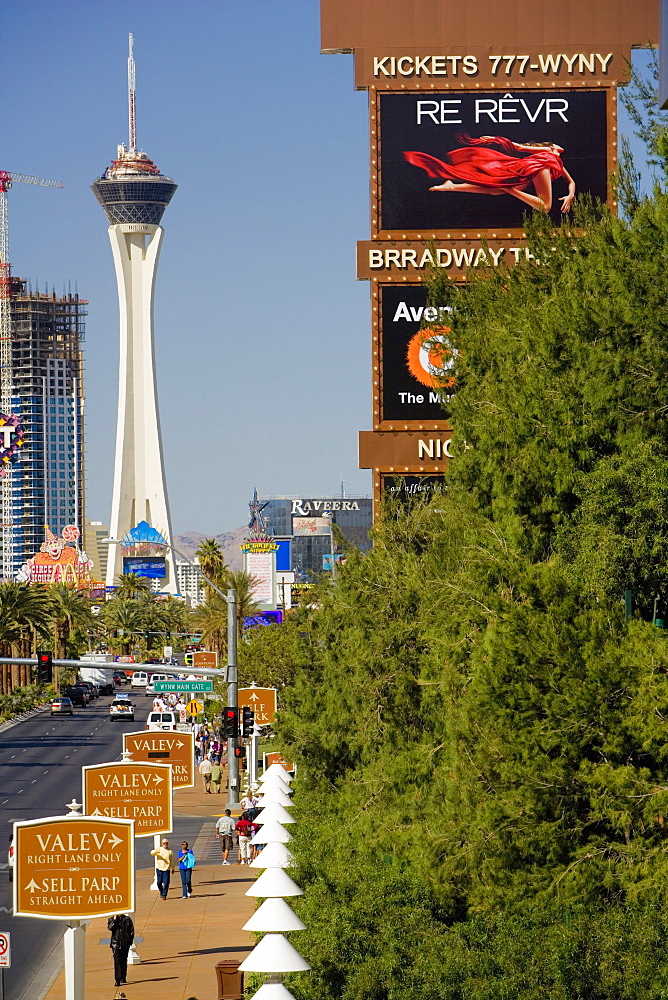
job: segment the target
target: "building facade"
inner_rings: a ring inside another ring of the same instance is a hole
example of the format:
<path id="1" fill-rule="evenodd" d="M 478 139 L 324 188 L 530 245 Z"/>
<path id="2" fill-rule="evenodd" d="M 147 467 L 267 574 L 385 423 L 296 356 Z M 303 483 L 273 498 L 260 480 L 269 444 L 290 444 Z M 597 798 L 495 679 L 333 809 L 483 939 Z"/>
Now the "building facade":
<path id="1" fill-rule="evenodd" d="M 188 562 L 177 557 L 175 565 L 178 590 L 177 596 L 181 596 L 190 607 L 197 607 L 205 602 L 204 581 L 199 566 L 199 561 L 196 557 L 193 562 Z"/>
<path id="2" fill-rule="evenodd" d="M 75 525 L 83 538 L 85 515 L 84 407 L 82 346 L 85 335 L 86 302 L 75 293 L 62 296 L 31 292 L 23 279 L 12 279 L 11 309 L 13 410 L 20 415 L 25 432 L 25 440 L 18 459 L 12 468 L 13 562 L 11 576 L 15 577 L 22 565 L 38 551 L 45 540 L 45 525 L 57 536 L 66 526 Z"/>
<path id="3" fill-rule="evenodd" d="M 319 497 L 276 496 L 260 498 L 265 529 L 279 544 L 277 567 L 278 572 L 295 571 L 295 582 L 314 583 L 331 565 L 331 557 L 333 549 L 332 524 L 336 525 L 346 542 L 364 551 L 371 548 L 369 533 L 372 525 L 372 501 L 370 497 Z M 334 536 L 334 552 L 340 556 L 341 548 Z"/>

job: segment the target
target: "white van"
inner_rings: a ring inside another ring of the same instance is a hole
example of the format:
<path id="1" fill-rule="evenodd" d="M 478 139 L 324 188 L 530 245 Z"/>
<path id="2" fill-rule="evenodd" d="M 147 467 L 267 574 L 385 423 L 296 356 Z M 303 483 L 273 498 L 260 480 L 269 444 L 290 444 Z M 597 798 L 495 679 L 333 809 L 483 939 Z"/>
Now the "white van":
<path id="1" fill-rule="evenodd" d="M 146 729 L 151 730 L 176 731 L 180 722 L 179 713 L 172 711 L 153 711 L 148 714 L 146 725 Z"/>
<path id="2" fill-rule="evenodd" d="M 131 678 L 131 686 L 137 687 L 142 686 L 146 686 L 148 683 L 148 676 L 146 672 L 142 671 L 134 671 Z"/>

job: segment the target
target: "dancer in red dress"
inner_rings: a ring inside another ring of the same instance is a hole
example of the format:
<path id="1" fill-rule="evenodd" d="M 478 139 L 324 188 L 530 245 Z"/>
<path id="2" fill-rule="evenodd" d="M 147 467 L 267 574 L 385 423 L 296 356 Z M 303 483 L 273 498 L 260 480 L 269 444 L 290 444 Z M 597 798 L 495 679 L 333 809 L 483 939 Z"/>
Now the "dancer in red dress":
<path id="1" fill-rule="evenodd" d="M 552 206 L 552 182 L 562 176 L 568 184 L 568 194 L 560 198 L 562 214 L 570 210 L 576 191 L 576 184 L 560 160 L 564 148 L 552 143 L 521 144 L 499 136 L 483 136 L 478 139 L 462 136 L 467 145 L 449 152 L 446 163 L 426 153 L 408 151 L 403 154 L 408 162 L 425 170 L 430 177 L 445 178 L 444 183 L 431 187 L 430 191 L 470 193 L 493 195 L 509 194 L 537 210 L 548 212 Z M 491 144 L 501 146 L 504 153 L 484 148 Z M 531 154 L 522 158 L 511 154 L 517 152 Z M 535 195 L 526 190 L 532 184 Z"/>

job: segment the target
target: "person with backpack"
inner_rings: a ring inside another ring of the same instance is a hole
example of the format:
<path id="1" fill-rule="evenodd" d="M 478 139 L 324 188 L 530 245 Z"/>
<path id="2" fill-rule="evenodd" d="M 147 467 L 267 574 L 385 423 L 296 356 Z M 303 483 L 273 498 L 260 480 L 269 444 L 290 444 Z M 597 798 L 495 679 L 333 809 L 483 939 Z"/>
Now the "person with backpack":
<path id="1" fill-rule="evenodd" d="M 127 983 L 127 967 L 129 950 L 134 940 L 134 923 L 128 914 L 122 913 L 110 917 L 107 922 L 107 927 L 111 933 L 110 944 L 113 956 L 116 988 Z"/>
<path id="2" fill-rule="evenodd" d="M 195 867 L 196 861 L 193 851 L 189 847 L 188 842 L 184 841 L 180 852 L 177 857 L 181 879 L 182 887 L 182 898 L 187 898 L 193 895 L 191 880 L 192 869 Z"/>

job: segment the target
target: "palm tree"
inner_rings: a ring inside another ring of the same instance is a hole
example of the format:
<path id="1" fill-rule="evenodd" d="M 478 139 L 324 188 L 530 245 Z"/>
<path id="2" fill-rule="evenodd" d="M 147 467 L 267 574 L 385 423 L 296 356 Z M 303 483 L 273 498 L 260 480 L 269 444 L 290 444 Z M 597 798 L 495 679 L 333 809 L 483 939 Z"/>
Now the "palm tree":
<path id="1" fill-rule="evenodd" d="M 108 631 L 118 631 L 118 643 L 121 648 L 122 655 L 129 655 L 134 645 L 142 640 L 145 635 L 145 617 L 142 613 L 140 602 L 131 600 L 120 600 L 116 598 L 107 602 L 100 615 Z"/>
<path id="2" fill-rule="evenodd" d="M 214 538 L 207 538 L 201 542 L 195 554 L 204 575 L 221 589 L 227 584 L 228 571 L 220 545 Z M 216 592 L 210 585 L 205 583 L 205 600 L 209 604 Z"/>
<path id="3" fill-rule="evenodd" d="M 228 573 L 228 586 L 236 591 L 236 605 L 237 639 L 241 639 L 245 617 L 251 617 L 259 612 L 259 603 L 253 599 L 253 591 L 257 579 L 244 570 Z"/>
<path id="4" fill-rule="evenodd" d="M 202 630 L 202 639 L 209 648 L 225 656 L 227 650 L 228 604 L 222 597 L 214 592 L 211 601 L 192 612 L 192 620 L 196 627 Z M 228 587 L 236 590 L 236 616 L 237 642 L 242 637 L 244 619 L 258 612 L 259 606 L 252 596 L 255 579 L 244 571 L 228 571 L 226 583 Z"/>
<path id="5" fill-rule="evenodd" d="M 0 654 L 6 656 L 29 657 L 36 647 L 37 635 L 45 639 L 49 635 L 51 606 L 46 589 L 40 586 L 10 581 L 0 584 Z M 1 693 L 7 693 L 13 688 L 30 682 L 30 668 L 25 665 L 12 665 L 11 668 L 6 664 L 2 666 L 0 686 Z"/>
<path id="6" fill-rule="evenodd" d="M 151 587 L 148 579 L 132 572 L 120 574 L 117 578 L 117 588 L 114 594 L 114 599 L 134 599 L 151 593 Z"/>
<path id="7" fill-rule="evenodd" d="M 93 628 L 95 624 L 95 617 L 91 612 L 89 600 L 84 592 L 64 584 L 57 584 L 49 588 L 48 593 L 52 603 L 52 610 L 54 658 L 59 659 L 67 659 L 67 642 L 75 630 Z"/>

